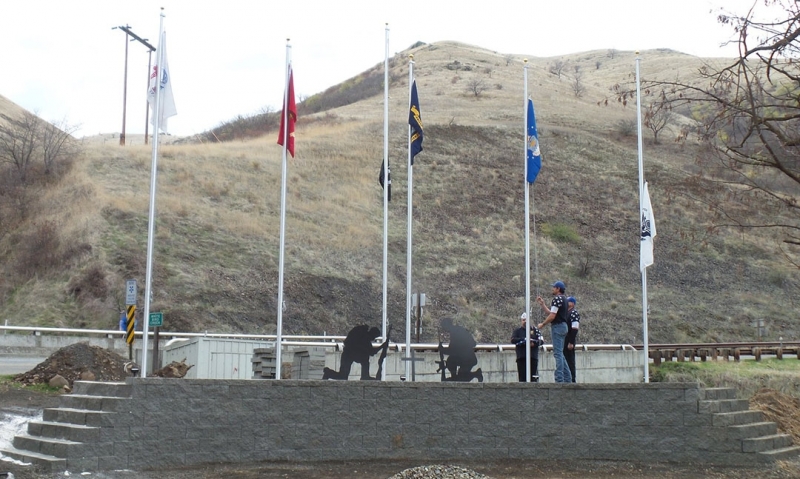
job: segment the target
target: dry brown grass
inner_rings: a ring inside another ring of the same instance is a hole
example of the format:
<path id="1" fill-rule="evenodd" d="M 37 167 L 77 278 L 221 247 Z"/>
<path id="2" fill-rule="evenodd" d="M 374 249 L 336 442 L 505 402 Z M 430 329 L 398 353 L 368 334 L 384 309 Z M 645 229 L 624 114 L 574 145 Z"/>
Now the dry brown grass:
<path id="1" fill-rule="evenodd" d="M 522 55 L 506 67 L 503 54 L 447 41 L 414 50 L 426 141 L 414 169 L 414 289 L 428 294 L 424 340 L 435 340 L 435 319 L 448 315 L 470 328 L 480 341 L 505 341 L 524 304 L 524 250 L 522 178 Z M 562 57 L 583 69 L 587 92 L 582 99 L 571 93 L 569 71 L 561 80 L 547 71 L 552 58 L 529 58 L 529 91 L 535 102 L 545 164 L 531 196 L 538 233 L 532 240 L 533 295 L 547 293 L 547 284 L 557 278 L 566 280 L 586 319 L 581 338 L 587 342 L 634 342 L 641 331 L 636 138 L 620 136 L 615 124 L 636 114 L 633 105 L 598 105 L 615 83 L 633 80 L 634 54 L 622 51 L 612 60 L 604 50 Z M 282 152 L 272 132 L 258 139 L 225 143 L 163 144 L 159 160 L 153 309 L 166 311 L 168 329 L 263 332 L 275 329 Z M 318 113 L 298 124 L 297 156 L 288 160 L 284 331 L 343 334 L 357 322 L 377 323 L 380 317 L 382 266 L 382 192 L 376 181 L 383 152 L 382 99 L 373 97 L 329 112 Z M 0 311 L 12 324 L 54 324 L 114 327 L 125 279 L 138 278 L 143 293 L 152 150 L 139 143 L 122 148 L 107 140 L 85 142 L 86 151 L 69 176 L 43 195 L 36 220 L 56 223 L 61 245 L 90 245 L 49 275 L 19 282 L 8 276 Z M 743 325 L 757 317 L 794 317 L 782 308 L 790 289 L 764 294 L 763 282 L 790 284 L 796 272 L 781 270 L 774 244 L 766 244 L 757 232 L 705 233 L 706 211 L 674 197 L 671 189 L 692 161 L 693 149 L 668 143 L 660 145 L 645 144 L 645 163 L 658 224 L 656 264 L 649 272 L 651 341 L 720 339 L 740 340 L 756 332 Z M 390 152 L 394 197 L 389 210 L 389 318 L 401 336 L 405 317 L 407 64 L 394 65 L 390 97 Z M 642 72 L 652 77 L 692 71 L 702 60 L 672 52 L 643 52 Z M 483 77 L 494 86 L 476 97 L 463 91 L 466 78 Z M 795 319 L 774 325 L 771 334 L 795 338 L 800 330 Z M 6 257 L 14 257 L 12 242 L 0 242 Z M 19 234 L 36 231 L 32 221 Z M 553 231 L 571 231 L 570 241 Z M 106 297 L 96 297 L 105 282 Z M 457 60 L 463 70 L 448 69 Z"/>

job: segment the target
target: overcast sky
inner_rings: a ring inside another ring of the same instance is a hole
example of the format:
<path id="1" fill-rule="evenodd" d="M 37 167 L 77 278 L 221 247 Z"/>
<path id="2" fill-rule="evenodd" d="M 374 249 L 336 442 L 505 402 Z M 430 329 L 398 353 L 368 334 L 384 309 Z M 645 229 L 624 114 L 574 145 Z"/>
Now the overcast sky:
<path id="1" fill-rule="evenodd" d="M 77 136 L 119 132 L 122 124 L 125 34 L 111 27 L 128 24 L 134 33 L 157 44 L 160 7 L 164 6 L 169 60 L 178 115 L 169 120 L 170 132 L 179 135 L 197 134 L 235 116 L 252 114 L 267 106 L 279 106 L 283 95 L 286 39 L 291 39 L 296 91 L 299 96 L 314 94 L 384 61 L 385 23 L 390 23 L 390 54 L 405 49 L 416 41 L 431 42 L 454 40 L 501 52 L 542 58 L 597 49 L 640 50 L 668 48 L 702 57 L 735 56 L 735 48 L 719 48 L 731 35 L 730 29 L 717 24 L 714 13 L 720 5 L 736 13 L 744 13 L 756 0 L 563 0 L 518 2 L 502 0 L 414 1 L 384 0 L 280 0 L 183 1 L 124 0 L 3 0 L 0 4 L 0 58 L 3 66 L 0 81 L 0 94 L 48 120 L 63 120 L 80 127 Z M 127 134 L 143 133 L 148 56 L 146 47 L 136 42 L 129 44 L 127 111 Z M 646 69 L 647 58 L 642 57 L 642 70 Z"/>

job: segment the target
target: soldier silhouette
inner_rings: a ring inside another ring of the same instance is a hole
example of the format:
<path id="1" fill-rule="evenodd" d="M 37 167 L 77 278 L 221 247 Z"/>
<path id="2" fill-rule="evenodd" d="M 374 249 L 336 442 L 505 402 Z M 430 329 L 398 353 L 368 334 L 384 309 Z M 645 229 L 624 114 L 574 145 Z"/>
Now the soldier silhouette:
<path id="1" fill-rule="evenodd" d="M 366 380 L 377 379 L 370 376 L 369 372 L 370 364 L 370 357 L 388 346 L 388 340 L 375 348 L 371 342 L 380 336 L 380 330 L 376 327 L 369 328 L 367 325 L 360 325 L 353 328 L 347 335 L 344 341 L 344 346 L 341 358 L 341 366 L 338 372 L 327 367 L 323 369 L 323 379 L 347 380 L 349 376 L 352 364 L 357 361 L 361 366 L 361 380 Z"/>
<path id="2" fill-rule="evenodd" d="M 444 365 L 440 364 L 440 368 L 444 367 L 451 373 L 448 379 L 444 374 L 444 369 L 441 369 L 442 373 L 442 381 L 451 381 L 468 382 L 477 377 L 478 382 L 483 382 L 482 370 L 479 368 L 473 372 L 472 368 L 477 365 L 477 357 L 475 353 L 475 349 L 476 343 L 472 335 L 465 328 L 453 324 L 452 318 L 443 318 L 440 322 L 442 329 L 449 332 L 450 340 L 448 347 L 444 347 L 441 338 L 438 346 Z M 443 356 L 446 353 L 448 357 L 445 362 Z"/>

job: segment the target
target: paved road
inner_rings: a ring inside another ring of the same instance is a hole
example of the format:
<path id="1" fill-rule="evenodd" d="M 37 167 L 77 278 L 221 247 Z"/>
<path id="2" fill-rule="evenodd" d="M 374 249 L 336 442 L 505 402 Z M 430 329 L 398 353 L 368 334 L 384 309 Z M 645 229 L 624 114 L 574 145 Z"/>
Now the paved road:
<path id="1" fill-rule="evenodd" d="M 0 356 L 0 375 L 12 375 L 26 372 L 32 369 L 40 363 L 44 361 L 47 358 L 39 357 L 13 356 Z"/>

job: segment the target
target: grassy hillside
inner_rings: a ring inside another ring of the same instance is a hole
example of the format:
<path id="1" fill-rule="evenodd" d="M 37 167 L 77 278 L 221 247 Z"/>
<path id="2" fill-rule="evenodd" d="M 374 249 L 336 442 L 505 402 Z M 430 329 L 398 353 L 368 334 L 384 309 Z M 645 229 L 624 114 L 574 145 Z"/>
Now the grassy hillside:
<path id="1" fill-rule="evenodd" d="M 471 329 L 480 342 L 506 342 L 524 307 L 523 58 L 451 42 L 413 48 L 425 137 L 424 149 L 414 167 L 414 288 L 430 298 L 423 321 L 423 341 L 436 341 L 435 320 L 447 315 Z M 636 138 L 619 125 L 635 118 L 635 106 L 615 102 L 609 87 L 632 79 L 634 53 L 595 51 L 555 58 L 529 58 L 528 91 L 535 101 L 545 166 L 532 190 L 532 294 L 548 295 L 551 281 L 564 279 L 583 316 L 583 342 L 641 342 L 641 281 L 639 271 L 638 176 Z M 164 145 L 159 159 L 153 309 L 165 312 L 166 330 L 224 332 L 274 332 L 276 317 L 281 160 L 274 130 L 261 137 L 233 142 Z M 376 182 L 383 150 L 383 95 L 360 99 L 355 81 L 341 85 L 353 103 L 300 117 L 297 134 L 297 156 L 288 163 L 284 333 L 344 334 L 356 323 L 380 324 L 382 268 L 382 190 Z M 126 279 L 135 278 L 144 292 L 151 151 L 143 146 L 120 146 L 90 142 L 67 176 L 41 193 L 35 214 L 13 234 L 0 239 L 0 317 L 12 324 L 115 328 Z M 697 153 L 693 144 L 672 143 L 675 131 L 662 133 L 660 145 L 645 141 L 644 162 L 658 228 L 654 266 L 648 269 L 649 322 L 651 342 L 739 340 L 755 338 L 752 320 L 766 318 L 771 338 L 798 339 L 800 323 L 792 295 L 797 273 L 785 266 L 773 239 L 758 231 L 707 232 L 706 210 L 678 186 Z M 390 155 L 394 193 L 389 213 L 389 317 L 397 337 L 404 336 L 406 267 L 406 156 L 408 71 L 405 57 L 392 61 L 390 93 Z M 694 71 L 702 60 L 668 50 L 642 53 L 642 72 L 652 77 Z M 20 260 L 45 223 L 54 231 L 51 260 L 26 274 L 19 273 Z M 575 65 L 579 65 L 586 92 L 580 98 L 573 93 Z M 472 80 L 483 80 L 487 89 L 477 96 L 466 88 Z M 548 71 L 556 60 L 569 61 L 561 78 Z"/>

